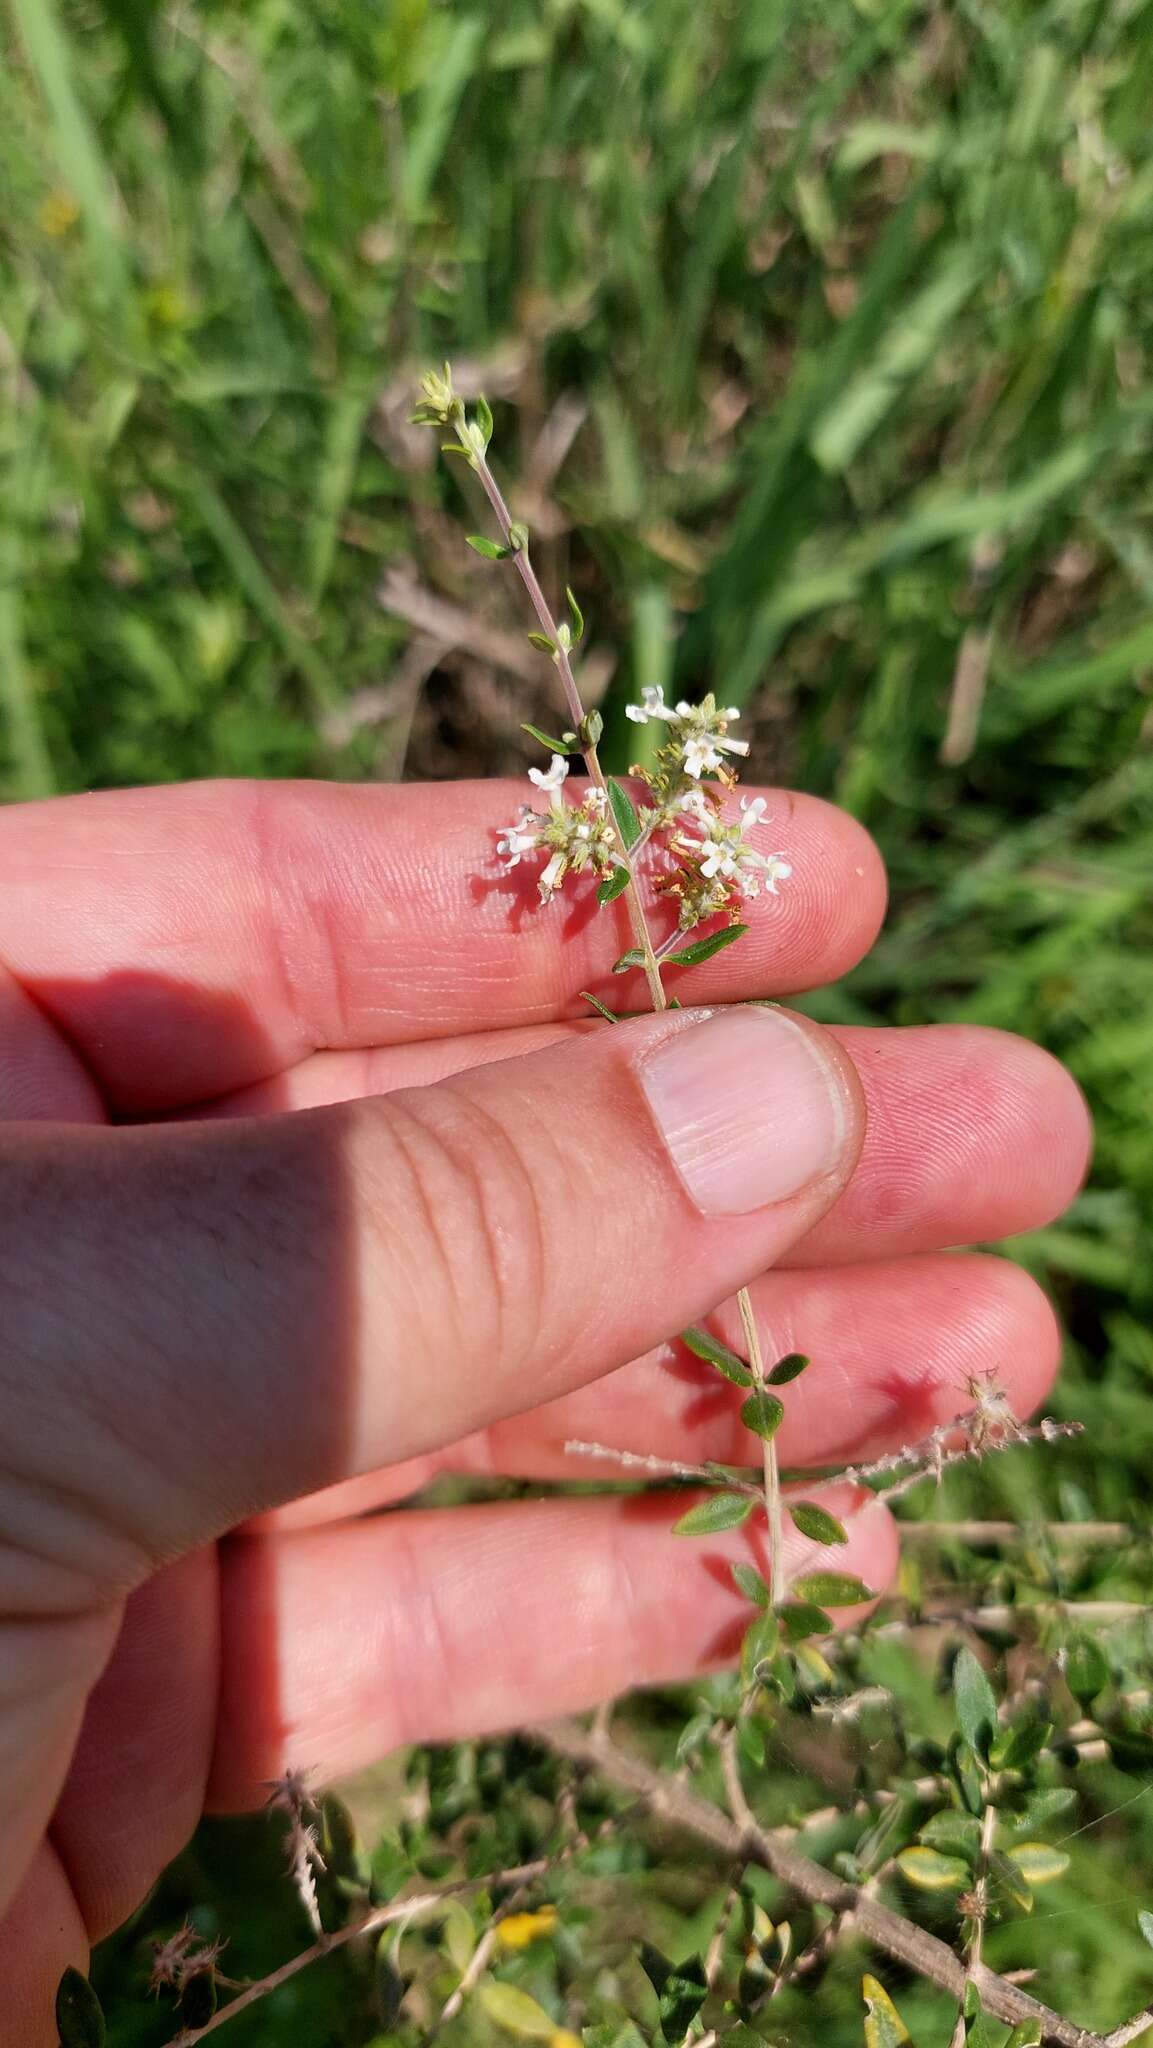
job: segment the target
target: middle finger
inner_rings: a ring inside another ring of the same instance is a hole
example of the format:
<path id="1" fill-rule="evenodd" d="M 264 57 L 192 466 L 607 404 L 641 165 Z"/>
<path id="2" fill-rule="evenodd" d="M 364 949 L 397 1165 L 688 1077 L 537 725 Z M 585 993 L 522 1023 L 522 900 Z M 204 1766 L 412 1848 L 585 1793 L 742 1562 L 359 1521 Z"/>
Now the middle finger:
<path id="1" fill-rule="evenodd" d="M 1012 1034 L 965 1024 L 886 1029 L 847 1027 L 834 1031 L 860 1074 L 867 1105 L 867 1132 L 860 1160 L 847 1188 L 825 1217 L 783 1260 L 784 1265 L 807 1266 L 880 1259 L 993 1240 L 1039 1227 L 1063 1211 L 1079 1188 L 1089 1154 L 1090 1126 L 1081 1091 L 1062 1066 L 1042 1049 Z M 368 1051 L 315 1054 L 280 1076 L 211 1104 L 208 1115 L 248 1115 L 316 1106 L 434 1082 L 447 1074 L 538 1049 L 572 1034 L 612 1028 L 593 1022 L 490 1032 Z"/>

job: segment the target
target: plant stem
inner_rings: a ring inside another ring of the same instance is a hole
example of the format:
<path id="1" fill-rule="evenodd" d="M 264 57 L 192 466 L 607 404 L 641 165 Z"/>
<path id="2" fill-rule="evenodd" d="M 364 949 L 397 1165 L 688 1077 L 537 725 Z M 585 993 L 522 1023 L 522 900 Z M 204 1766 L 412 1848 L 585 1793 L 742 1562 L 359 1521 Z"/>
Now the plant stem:
<path id="1" fill-rule="evenodd" d="M 535 572 L 526 543 L 516 548 L 512 557 L 541 628 L 556 648 L 556 663 L 574 731 L 580 734 L 585 712 L 567 648 L 561 644 L 558 627 Z M 634 940 L 641 955 L 654 1011 L 663 1013 L 669 1006 L 661 976 L 658 950 L 654 945 L 636 875 L 634 853 L 621 846 L 621 859 L 630 876 L 625 895 Z M 770 1598 L 774 1605 L 778 1597 L 783 1558 L 783 1536 L 779 1466 L 774 1442 L 763 1443 L 764 1502 L 768 1526 Z M 506 545 L 514 546 L 511 513 L 486 458 L 468 439 L 463 405 L 459 405 L 454 417 L 458 439 L 481 483 Z M 764 1385 L 764 1364 L 748 1289 L 741 1288 L 737 1299 L 750 1356 L 749 1363 L 759 1385 Z M 581 747 L 590 778 L 607 795 L 607 785 L 594 741 Z"/>
<path id="2" fill-rule="evenodd" d="M 558 627 L 538 580 L 526 544 L 516 548 L 512 558 L 543 632 L 556 646 L 556 663 L 574 731 L 580 734 L 585 712 L 567 649 L 561 646 Z M 621 863 L 630 875 L 625 897 L 634 943 L 643 956 L 643 965 L 654 1012 L 662 1012 L 669 1007 L 637 880 L 633 858 L 617 834 Z M 511 513 L 485 456 L 478 453 L 464 434 L 465 420 L 462 406 L 454 417 L 458 439 L 478 477 L 498 523 L 505 545 L 513 546 Z M 608 789 L 595 742 L 582 741 L 582 752 L 590 778 L 607 797 Z"/>
<path id="3" fill-rule="evenodd" d="M 962 1995 L 962 2002 L 949 2048 L 965 2048 L 967 2033 L 964 1997 L 969 1985 L 977 1980 L 981 1972 L 984 1931 L 988 1913 L 988 1891 L 989 1863 L 993 1848 L 998 1811 L 993 1801 L 994 1787 L 990 1784 L 983 1819 L 973 1888 L 965 1983 Z"/>
<path id="4" fill-rule="evenodd" d="M 774 1609 L 780 1597 L 783 1566 L 783 1521 L 779 1464 L 775 1439 L 762 1440 L 763 1489 L 769 1542 L 769 1606 Z M 764 1361 L 749 1291 L 742 1287 L 737 1298 L 748 1351 L 750 1368 L 759 1387 L 765 1384 Z"/>

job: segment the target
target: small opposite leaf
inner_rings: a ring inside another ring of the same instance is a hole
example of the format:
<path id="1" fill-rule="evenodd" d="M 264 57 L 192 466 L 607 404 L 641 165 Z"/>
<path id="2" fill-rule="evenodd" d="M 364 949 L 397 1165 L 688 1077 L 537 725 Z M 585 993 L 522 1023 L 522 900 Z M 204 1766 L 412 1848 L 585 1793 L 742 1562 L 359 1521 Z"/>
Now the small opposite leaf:
<path id="1" fill-rule="evenodd" d="M 688 1511 L 673 1526 L 673 1534 L 694 1536 L 711 1534 L 737 1527 L 746 1520 L 757 1504 L 755 1496 L 728 1492 L 717 1492 Z"/>
<path id="2" fill-rule="evenodd" d="M 959 1858 L 949 1856 L 927 1845 L 915 1845 L 900 1852 L 896 1859 L 897 1865 L 908 1881 L 920 1889 L 933 1891 L 962 1890 L 969 1884 L 971 1877 L 969 1864 Z"/>
<path id="3" fill-rule="evenodd" d="M 1031 1889 L 1021 1870 L 1008 1856 L 995 1851 L 990 1856 L 989 1869 L 1014 1904 L 1026 1913 L 1031 1912 L 1033 1902 Z"/>
<path id="4" fill-rule="evenodd" d="M 587 988 L 582 988 L 581 993 L 582 1002 L 591 1003 L 598 1016 L 604 1018 L 606 1024 L 619 1024 L 621 1020 L 615 1010 L 610 1010 L 608 1004 L 602 1002 L 599 996 L 590 995 Z"/>
<path id="5" fill-rule="evenodd" d="M 614 962 L 612 971 L 615 975 L 644 965 L 644 953 L 638 948 L 630 948 Z"/>
<path id="6" fill-rule="evenodd" d="M 87 1979 L 77 1969 L 69 1968 L 63 1974 L 56 1993 L 55 2015 L 61 2048 L 105 2048 L 107 2033 L 104 2015 L 99 1999 Z"/>
<path id="7" fill-rule="evenodd" d="M 784 1405 L 771 1393 L 759 1386 L 742 1404 L 740 1414 L 743 1424 L 765 1441 L 771 1441 L 779 1428 L 784 1416 Z"/>
<path id="8" fill-rule="evenodd" d="M 571 588 L 566 586 L 566 595 L 572 619 L 572 626 L 574 643 L 580 640 L 584 634 L 585 626 L 584 617 Z"/>
<path id="9" fill-rule="evenodd" d="M 1009 1848 L 1006 1855 L 1018 1869 L 1031 1889 L 1056 1880 L 1063 1876 L 1070 1866 L 1070 1856 L 1060 1849 L 1041 1842 L 1026 1842 Z"/>
<path id="10" fill-rule="evenodd" d="M 769 1600 L 769 1590 L 761 1574 L 752 1566 L 743 1562 L 736 1562 L 731 1565 L 732 1574 L 739 1591 L 748 1599 L 760 1608 L 767 1608 Z"/>
<path id="11" fill-rule="evenodd" d="M 511 522 L 508 531 L 509 546 L 510 552 L 514 554 L 522 552 L 527 547 L 529 539 L 529 529 L 523 522 Z"/>
<path id="12" fill-rule="evenodd" d="M 616 900 L 627 888 L 631 879 L 629 870 L 623 866 L 617 866 L 612 875 L 600 883 L 596 892 L 598 902 L 603 905 Z"/>
<path id="13" fill-rule="evenodd" d="M 681 1341 L 693 1354 L 712 1365 L 734 1384 L 747 1389 L 754 1384 L 753 1374 L 747 1364 L 729 1347 L 698 1326 L 690 1326 L 679 1334 Z"/>
<path id="14" fill-rule="evenodd" d="M 536 630 L 528 632 L 527 637 L 531 645 L 550 656 L 555 655 L 556 651 L 555 642 L 548 636 Z"/>
<path id="15" fill-rule="evenodd" d="M 1006 2040 L 1003 2048 L 1040 2048 L 1043 2038 L 1039 2020 L 1026 2020 L 1016 2026 Z"/>
<path id="16" fill-rule="evenodd" d="M 604 727 L 603 716 L 599 710 L 594 709 L 585 714 L 580 726 L 580 736 L 585 745 L 592 746 L 597 745 L 603 733 Z"/>
<path id="17" fill-rule="evenodd" d="M 833 1632 L 835 1625 L 821 1607 L 809 1602 L 790 1602 L 778 1608 L 777 1613 L 785 1641 L 789 1643 L 801 1642 L 814 1635 L 825 1635 Z"/>
<path id="18" fill-rule="evenodd" d="M 959 1726 L 965 1739 L 981 1757 L 987 1757 L 990 1745 L 998 1730 L 996 1698 L 983 1667 L 971 1649 L 966 1646 L 959 1651 L 953 1667 L 953 1688 Z"/>
<path id="19" fill-rule="evenodd" d="M 749 928 L 746 924 L 733 924 L 710 936 L 666 956 L 667 964 L 686 967 L 701 964 L 740 938 Z"/>
<path id="20" fill-rule="evenodd" d="M 1088 1707 L 1109 1681 L 1109 1667 L 1100 1646 L 1093 1637 L 1087 1634 L 1077 1634 L 1069 1644 L 1065 1661 L 1064 1674 L 1069 1689 L 1083 1708 Z"/>
<path id="21" fill-rule="evenodd" d="M 466 535 L 467 545 L 486 560 L 497 561 L 503 560 L 511 551 L 507 548 L 499 545 L 484 535 Z"/>
<path id="22" fill-rule="evenodd" d="M 979 1848 L 980 1836 L 980 1823 L 976 1818 L 949 1808 L 935 1815 L 919 1830 L 919 1841 L 948 1853 L 970 1859 L 975 1858 Z"/>
<path id="23" fill-rule="evenodd" d="M 635 844 L 641 833 L 641 824 L 629 794 L 615 778 L 609 778 L 607 784 L 610 803 L 615 823 L 626 851 Z"/>
<path id="24" fill-rule="evenodd" d="M 482 1981 L 478 1989 L 479 2002 L 490 2019 L 520 2038 L 550 2040 L 557 2030 L 557 2022 L 528 1993 L 509 1983 L 491 1979 Z"/>
<path id="25" fill-rule="evenodd" d="M 477 398 L 475 412 L 476 423 L 480 428 L 484 441 L 486 449 L 491 440 L 493 431 L 493 419 L 491 410 L 486 399 L 482 395 Z"/>
<path id="26" fill-rule="evenodd" d="M 875 1598 L 875 1594 L 858 1578 L 846 1574 L 819 1571 L 802 1577 L 795 1582 L 793 1591 L 799 1599 L 823 1607 L 835 1608 L 859 1605 Z"/>
<path id="27" fill-rule="evenodd" d="M 876 1978 L 867 1974 L 862 1979 L 862 1994 L 866 2007 L 865 2032 L 865 2048 L 905 2048 L 905 2044 L 911 2044 L 911 2037 L 896 2008 L 884 1988 Z"/>
<path id="28" fill-rule="evenodd" d="M 571 742 L 551 736 L 532 724 L 523 721 L 521 728 L 552 754 L 569 755 L 572 750 Z"/>
<path id="29" fill-rule="evenodd" d="M 811 1361 L 807 1356 L 797 1353 L 791 1353 L 781 1358 L 766 1375 L 767 1384 L 774 1386 L 787 1384 L 798 1377 L 807 1369 Z"/>
<path id="30" fill-rule="evenodd" d="M 848 1542 L 848 1535 L 842 1524 L 826 1510 L 814 1502 L 789 1502 L 785 1504 L 798 1531 L 811 1540 L 824 1545 L 840 1545 Z"/>

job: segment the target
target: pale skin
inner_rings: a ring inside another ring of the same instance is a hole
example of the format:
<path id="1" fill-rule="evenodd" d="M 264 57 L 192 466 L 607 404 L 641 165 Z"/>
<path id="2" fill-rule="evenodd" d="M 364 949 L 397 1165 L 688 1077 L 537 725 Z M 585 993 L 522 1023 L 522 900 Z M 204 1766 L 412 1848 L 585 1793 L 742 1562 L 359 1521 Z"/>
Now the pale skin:
<path id="1" fill-rule="evenodd" d="M 585 893 L 540 910 L 530 871 L 500 876 L 491 848 L 522 792 L 505 784 L 394 789 L 210 784 L 31 804 L 0 813 L 0 1408 L 5 1421 L 0 1479 L 0 2048 L 52 2048 L 55 1981 L 132 1910 L 206 1809 L 245 1808 L 288 1765 L 330 1779 L 412 1738 L 443 1739 L 587 1706 L 629 1685 L 691 1676 L 731 1657 L 745 1612 L 723 1566 L 761 1541 L 747 1528 L 691 1549 L 669 1537 L 670 1504 L 579 1499 L 365 1517 L 445 1468 L 562 1478 L 570 1437 L 688 1461 L 746 1458 L 732 1393 L 667 1339 L 728 1300 L 714 1327 L 740 1337 L 732 1295 L 747 1282 L 767 1357 L 801 1346 L 816 1363 L 790 1390 L 781 1459 L 825 1464 L 898 1445 L 967 1406 L 966 1379 L 993 1370 L 1022 1414 L 1038 1404 L 1056 1369 L 1058 1335 L 1046 1300 L 1015 1266 L 948 1248 L 1036 1227 L 1066 1206 L 1085 1172 L 1089 1126 L 1078 1090 L 1055 1062 L 1019 1039 L 966 1027 L 819 1035 L 844 1110 L 837 1159 L 797 1192 L 745 1215 L 701 1216 L 670 1166 L 638 1083 L 639 1064 L 684 1017 L 609 1027 L 583 1016 L 576 990 L 600 989 L 623 940 L 615 909 L 592 917 Z M 884 874 L 864 832 L 818 800 L 766 792 L 790 887 L 751 906 L 751 935 L 678 985 L 685 1003 L 716 1006 L 809 988 L 843 974 L 872 944 L 884 909 Z M 821 1495 L 849 1524 L 836 1564 L 881 1587 L 892 1574 L 896 1542 L 887 1516 L 836 1485 Z"/>

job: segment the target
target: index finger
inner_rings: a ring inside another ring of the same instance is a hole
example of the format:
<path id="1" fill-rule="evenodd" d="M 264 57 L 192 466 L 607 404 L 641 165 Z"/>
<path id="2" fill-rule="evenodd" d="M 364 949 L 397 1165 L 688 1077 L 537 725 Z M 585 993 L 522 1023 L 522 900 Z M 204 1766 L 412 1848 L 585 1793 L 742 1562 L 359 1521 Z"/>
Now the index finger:
<path id="1" fill-rule="evenodd" d="M 645 1007 L 639 983 L 612 979 L 611 962 L 631 942 L 623 904 L 599 910 L 588 883 L 545 907 L 531 870 L 500 871 L 494 839 L 524 799 L 523 784 L 497 781 L 397 787 L 304 783 L 216 782 L 69 797 L 0 811 L 0 958 L 80 1052 L 115 1111 L 140 1113 L 186 1105 L 268 1078 L 317 1050 L 377 1046 L 589 1014 L 578 992 L 590 987 L 618 1008 Z M 874 939 L 885 904 L 884 870 L 870 838 L 850 817 L 816 798 L 770 791 L 762 842 L 785 855 L 794 873 L 780 895 L 749 904 L 749 936 L 685 978 L 685 999 L 695 1003 L 792 992 L 835 978 L 856 963 Z M 653 920 L 661 931 L 673 922 L 667 906 Z"/>

